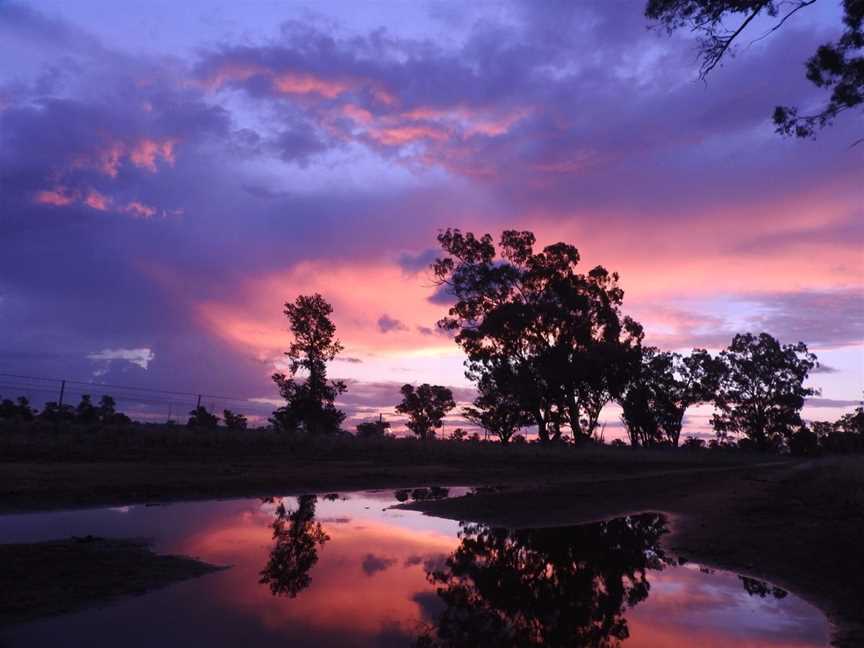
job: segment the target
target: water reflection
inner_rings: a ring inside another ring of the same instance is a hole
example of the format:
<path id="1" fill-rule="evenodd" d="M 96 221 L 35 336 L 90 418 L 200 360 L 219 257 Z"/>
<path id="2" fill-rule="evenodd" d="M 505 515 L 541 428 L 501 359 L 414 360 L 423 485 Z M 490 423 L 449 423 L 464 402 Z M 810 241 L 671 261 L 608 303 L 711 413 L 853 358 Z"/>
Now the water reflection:
<path id="1" fill-rule="evenodd" d="M 473 524 L 465 525 L 387 507 L 396 502 L 392 490 L 315 497 L 188 503 L 157 507 L 130 507 L 121 514 L 109 509 L 0 517 L 0 537 L 8 541 L 28 541 L 68 535 L 155 536 L 157 551 L 189 555 L 233 568 L 112 605 L 0 631 L 0 640 L 13 648 L 55 646 L 60 636 L 64 646 L 94 648 L 114 646 L 121 638 L 125 648 L 194 645 L 225 648 L 241 645 L 258 646 L 585 646 L 635 648 L 694 646 L 707 648 L 812 648 L 825 645 L 826 624 L 819 612 L 791 594 L 783 596 L 777 587 L 721 571 L 703 573 L 696 564 L 678 565 L 658 544 L 666 527 L 658 515 L 637 516 L 577 527 L 506 531 Z"/>
<path id="2" fill-rule="evenodd" d="M 292 511 L 286 510 L 284 500 L 279 502 L 272 525 L 274 544 L 270 552 L 267 564 L 261 572 L 260 583 L 268 584 L 272 593 L 293 598 L 310 584 L 309 572 L 318 561 L 318 548 L 326 543 L 330 538 L 325 532 L 320 522 L 315 521 L 315 509 L 317 497 L 313 495 L 302 495 L 297 498 L 297 509 Z"/>
<path id="3" fill-rule="evenodd" d="M 443 568 L 429 572 L 428 576 L 446 607 L 435 625 L 427 629 L 417 641 L 418 646 L 579 646 L 598 648 L 616 647 L 630 635 L 624 612 L 645 600 L 651 590 L 646 571 L 663 569 L 665 558 L 658 541 L 667 528 L 661 515 L 647 514 L 581 526 L 513 531 L 472 524 L 462 526 L 460 545 L 447 559 Z"/>

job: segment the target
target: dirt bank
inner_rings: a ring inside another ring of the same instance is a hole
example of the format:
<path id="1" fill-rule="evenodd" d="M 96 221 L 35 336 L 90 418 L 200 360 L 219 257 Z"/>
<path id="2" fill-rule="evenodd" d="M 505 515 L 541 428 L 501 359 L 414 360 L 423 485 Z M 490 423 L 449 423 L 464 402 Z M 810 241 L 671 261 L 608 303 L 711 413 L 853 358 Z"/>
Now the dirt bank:
<path id="1" fill-rule="evenodd" d="M 0 627 L 48 616 L 105 604 L 121 596 L 139 594 L 182 580 L 206 574 L 221 569 L 187 557 L 157 555 L 142 541 L 87 537 L 26 544 L 0 544 L 0 623 Z"/>

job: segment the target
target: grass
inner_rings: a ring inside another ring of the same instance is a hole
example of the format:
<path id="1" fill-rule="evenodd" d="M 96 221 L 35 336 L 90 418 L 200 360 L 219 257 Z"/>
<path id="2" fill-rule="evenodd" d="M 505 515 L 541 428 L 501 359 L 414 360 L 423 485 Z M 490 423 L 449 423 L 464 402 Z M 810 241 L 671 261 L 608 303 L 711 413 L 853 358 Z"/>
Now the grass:
<path id="1" fill-rule="evenodd" d="M 576 447 L 564 445 L 516 444 L 505 446 L 495 442 L 482 442 L 439 440 L 426 442 L 413 438 L 381 438 L 361 439 L 348 434 L 301 438 L 286 435 L 266 429 L 230 430 L 224 428 L 197 430 L 175 425 L 135 424 L 119 427 L 90 427 L 72 424 L 52 425 L 36 423 L 0 426 L 0 460 L 9 462 L 173 461 L 220 459 L 248 460 L 257 458 L 332 461 L 361 460 L 383 465 L 426 464 L 446 464 L 457 465 L 533 463 L 566 464 L 570 463 L 657 467 L 735 464 L 745 461 L 765 461 L 765 456 L 732 451 L 697 451 L 661 449 L 654 450 L 594 445 Z"/>

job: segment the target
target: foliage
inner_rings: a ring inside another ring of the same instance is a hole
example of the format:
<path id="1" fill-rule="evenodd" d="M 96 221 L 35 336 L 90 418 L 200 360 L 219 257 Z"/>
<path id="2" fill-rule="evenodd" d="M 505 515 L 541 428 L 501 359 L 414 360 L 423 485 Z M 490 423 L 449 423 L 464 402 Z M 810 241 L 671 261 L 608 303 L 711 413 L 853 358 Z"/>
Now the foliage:
<path id="1" fill-rule="evenodd" d="M 802 385 L 816 364 L 816 358 L 802 341 L 794 345 L 782 345 L 768 333 L 757 336 L 748 333 L 736 335 L 729 347 L 720 354 L 725 367 L 715 399 L 716 411 L 711 421 L 719 437 L 743 434 L 759 450 L 776 449 L 802 426 L 800 413 L 805 398 L 817 392 Z"/>
<path id="2" fill-rule="evenodd" d="M 430 385 L 425 383 L 416 388 L 410 384 L 404 384 L 400 391 L 404 399 L 395 408 L 397 412 L 407 415 L 409 419 L 406 424 L 408 428 L 421 439 L 426 440 L 434 438 L 435 430 L 442 426 L 444 416 L 456 406 L 451 390 L 445 387 L 437 385 Z"/>
<path id="3" fill-rule="evenodd" d="M 348 388 L 342 380 L 327 381 L 326 363 L 333 360 L 342 349 L 342 345 L 335 337 L 335 326 L 331 320 L 332 306 L 318 293 L 310 296 L 299 295 L 294 303 L 286 303 L 284 312 L 289 321 L 289 326 L 294 338 L 286 354 L 290 361 L 289 375 L 279 372 L 272 376 L 287 404 L 274 412 L 271 421 L 278 430 L 293 432 L 300 430 L 315 434 L 337 431 L 346 415 L 335 407 L 334 400 Z M 300 371 L 306 375 L 305 380 L 297 380 Z"/>
<path id="4" fill-rule="evenodd" d="M 622 417 L 633 445 L 652 446 L 665 445 L 678 446 L 685 412 L 690 406 L 712 400 L 722 375 L 724 365 L 702 349 L 696 349 L 687 357 L 677 353 L 660 351 L 652 347 L 644 347 L 642 351 L 638 370 L 634 373 L 620 400 L 623 412 Z"/>
<path id="5" fill-rule="evenodd" d="M 309 573 L 318 560 L 318 548 L 330 540 L 320 523 L 315 521 L 315 507 L 317 498 L 313 495 L 302 495 L 297 498 L 297 510 L 287 512 L 283 500 L 278 503 L 272 525 L 274 544 L 270 552 L 268 562 L 260 574 L 260 583 L 269 585 L 273 595 L 293 597 L 309 586 L 311 579 Z"/>
<path id="6" fill-rule="evenodd" d="M 820 46 L 806 64 L 806 78 L 818 87 L 831 92 L 828 102 L 814 113 L 802 115 L 796 107 L 780 106 L 775 108 L 773 118 L 778 133 L 800 137 L 812 137 L 816 131 L 830 124 L 840 113 L 864 105 L 864 3 L 860 0 L 843 0 L 843 32 L 837 40 Z M 646 16 L 662 25 L 670 32 L 684 28 L 699 34 L 700 78 L 704 79 L 725 57 L 734 53 L 734 46 L 751 23 L 762 17 L 772 21 L 772 26 L 756 40 L 776 31 L 797 12 L 814 4 L 816 0 L 649 0 L 645 10 Z M 736 26 L 730 29 L 727 24 L 734 20 Z"/>
<path id="7" fill-rule="evenodd" d="M 232 412 L 231 410 L 225 409 L 223 412 L 223 418 L 227 429 L 234 430 L 245 430 L 248 426 L 248 421 L 246 416 Z"/>
<path id="8" fill-rule="evenodd" d="M 473 406 L 462 409 L 464 418 L 480 426 L 489 433 L 498 438 L 501 443 L 506 445 L 517 431 L 531 423 L 531 419 L 522 408 L 518 382 L 509 364 L 502 364 L 479 376 L 478 387 L 479 395 L 474 399 Z"/>
<path id="9" fill-rule="evenodd" d="M 219 417 L 214 414 L 209 412 L 204 406 L 199 406 L 189 412 L 190 416 L 187 422 L 187 427 L 197 429 L 208 429 L 217 428 L 219 421 Z"/>
<path id="10" fill-rule="evenodd" d="M 690 450 L 699 450 L 705 448 L 705 441 L 697 437 L 692 436 L 688 436 L 683 443 L 681 447 Z"/>
<path id="11" fill-rule="evenodd" d="M 383 420 L 383 416 L 381 414 L 377 420 L 362 422 L 356 425 L 357 433 L 358 438 L 379 438 L 385 436 L 389 431 L 391 426 L 389 422 Z"/>
<path id="12" fill-rule="evenodd" d="M 25 397 L 21 396 L 15 401 L 8 399 L 3 399 L 0 402 L 0 419 L 12 421 L 32 421 L 35 416 L 35 411 L 30 407 L 29 400 Z"/>
<path id="13" fill-rule="evenodd" d="M 479 237 L 450 228 L 437 236 L 445 255 L 432 265 L 437 281 L 456 301 L 438 327 L 457 332 L 456 341 L 467 354 L 467 376 L 490 385 L 485 392 L 496 390 L 537 427 L 541 440 L 561 439 L 562 426 L 568 426 L 579 441 L 590 437 L 596 428 L 601 408 L 621 392 L 642 337 L 642 329 L 634 320 L 620 315 L 623 292 L 618 285 L 618 276 L 599 265 L 585 274 L 575 272 L 580 256 L 574 246 L 559 242 L 534 253 L 535 236 L 530 232 L 504 231 L 499 244 L 501 259 L 489 233 Z"/>
<path id="14" fill-rule="evenodd" d="M 803 457 L 811 457 L 819 454 L 819 440 L 817 434 L 805 426 L 802 426 L 788 437 L 787 443 L 789 451 L 792 456 Z"/>

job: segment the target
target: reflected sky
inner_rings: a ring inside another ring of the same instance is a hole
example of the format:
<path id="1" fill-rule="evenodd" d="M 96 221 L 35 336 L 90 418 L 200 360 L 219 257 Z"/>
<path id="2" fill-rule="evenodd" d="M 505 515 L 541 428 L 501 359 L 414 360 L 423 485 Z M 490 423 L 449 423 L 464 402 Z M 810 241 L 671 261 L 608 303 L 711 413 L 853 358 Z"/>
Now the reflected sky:
<path id="1" fill-rule="evenodd" d="M 451 612 L 464 613 L 467 607 L 436 591 L 457 584 L 470 593 L 472 611 L 506 620 L 507 633 L 516 625 L 505 610 L 509 600 L 579 616 L 586 608 L 595 620 L 614 617 L 626 636 L 579 645 L 656 648 L 677 646 L 799 648 L 827 645 L 827 624 L 817 610 L 792 595 L 781 595 L 756 583 L 748 592 L 737 575 L 682 564 L 663 554 L 657 543 L 663 524 L 652 518 L 646 534 L 635 522 L 610 522 L 608 526 L 507 532 L 387 508 L 397 501 L 392 490 L 323 497 L 238 500 L 0 516 L 0 537 L 5 542 L 19 542 L 85 534 L 153 538 L 157 551 L 190 555 L 231 569 L 109 605 L 0 631 L 0 644 L 11 647 L 56 646 L 60 636 L 64 646 L 166 646 L 181 645 L 240 646 L 412 646 L 423 636 L 435 640 L 430 645 L 468 645 L 439 634 Z M 311 544 L 315 555 L 304 583 L 293 596 L 275 594 L 261 576 L 280 543 L 273 534 L 282 514 L 283 541 L 296 542 L 311 525 L 319 525 L 327 541 Z M 625 585 L 619 601 L 600 614 L 595 604 L 572 603 L 591 589 L 603 598 L 622 574 Z M 578 620 L 564 623 L 543 621 L 535 637 L 578 626 Z M 483 582 L 483 568 L 491 564 L 504 584 Z M 520 618 L 534 623 L 546 616 L 519 610 Z M 539 581 L 526 573 L 539 564 Z M 515 577 L 507 580 L 510 566 Z"/>

